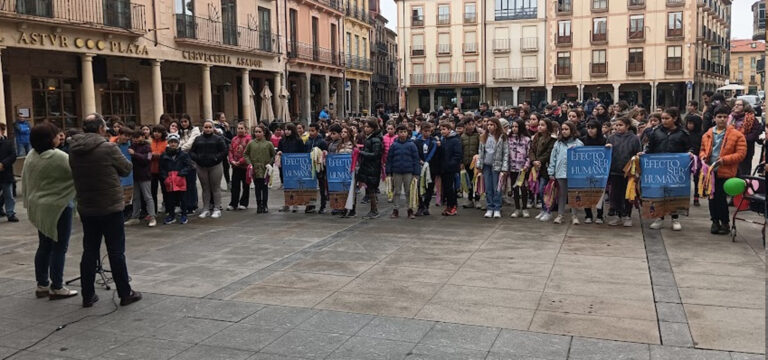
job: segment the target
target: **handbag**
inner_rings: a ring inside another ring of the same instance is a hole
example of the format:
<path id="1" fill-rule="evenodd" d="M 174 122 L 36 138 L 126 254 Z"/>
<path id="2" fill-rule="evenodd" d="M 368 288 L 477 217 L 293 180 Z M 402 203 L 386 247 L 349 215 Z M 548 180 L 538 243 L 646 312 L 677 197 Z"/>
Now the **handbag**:
<path id="1" fill-rule="evenodd" d="M 178 171 L 170 171 L 164 182 L 167 191 L 170 192 L 187 191 L 187 184 L 186 177 L 179 175 Z"/>

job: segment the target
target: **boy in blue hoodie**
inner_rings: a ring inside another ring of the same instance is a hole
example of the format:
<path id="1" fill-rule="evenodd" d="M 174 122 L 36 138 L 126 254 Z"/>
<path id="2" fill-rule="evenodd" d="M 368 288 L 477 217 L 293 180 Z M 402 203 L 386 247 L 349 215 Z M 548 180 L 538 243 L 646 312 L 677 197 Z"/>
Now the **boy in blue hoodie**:
<path id="1" fill-rule="evenodd" d="M 421 128 L 422 138 L 415 141 L 416 146 L 419 151 L 420 159 L 422 164 L 428 163 L 430 172 L 430 183 L 426 185 L 424 193 L 419 195 L 419 208 L 414 216 L 426 216 L 430 215 L 429 209 L 431 200 L 434 193 L 435 182 L 436 178 L 440 173 L 440 155 L 437 138 L 433 134 L 434 128 L 433 124 L 429 122 L 423 122 Z"/>
<path id="2" fill-rule="evenodd" d="M 386 174 L 392 177 L 394 190 L 393 211 L 391 217 L 395 218 L 399 217 L 399 204 L 401 187 L 405 188 L 406 201 L 410 200 L 410 189 L 414 176 L 419 177 L 421 170 L 419 153 L 415 144 L 410 138 L 411 132 L 406 126 L 401 124 L 396 129 L 398 137 L 392 144 L 388 152 L 386 167 Z M 414 211 L 409 205 L 408 210 L 408 219 L 414 219 Z"/>
<path id="3" fill-rule="evenodd" d="M 441 140 L 437 143 L 441 149 L 441 165 L 442 169 L 441 174 L 442 192 L 446 199 L 446 207 L 442 214 L 445 216 L 453 216 L 457 215 L 457 192 L 452 190 L 455 189 L 455 180 L 458 176 L 463 155 L 462 148 L 462 142 L 459 136 L 453 129 L 453 123 L 446 121 L 441 121 L 440 126 Z"/>
<path id="4" fill-rule="evenodd" d="M 132 213 L 132 206 L 131 206 L 133 194 L 133 170 L 131 173 L 124 177 L 120 178 L 122 189 L 123 187 L 125 201 L 124 218 L 130 218 Z M 128 151 L 131 145 L 131 138 L 133 134 L 133 130 L 125 126 L 122 126 L 119 131 L 115 141 L 123 155 L 131 162 L 131 155 Z"/>

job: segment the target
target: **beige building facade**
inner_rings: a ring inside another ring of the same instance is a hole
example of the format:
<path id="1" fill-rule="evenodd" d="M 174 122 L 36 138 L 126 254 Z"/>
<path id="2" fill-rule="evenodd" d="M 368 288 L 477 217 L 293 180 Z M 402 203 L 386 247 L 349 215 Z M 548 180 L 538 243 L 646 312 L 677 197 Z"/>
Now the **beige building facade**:
<path id="1" fill-rule="evenodd" d="M 731 43 L 732 45 L 730 56 L 730 62 L 733 67 L 730 78 L 730 83 L 740 84 L 746 87 L 745 94 L 750 94 L 757 95 L 759 90 L 764 90 L 764 83 L 758 70 L 758 64 L 765 55 L 765 42 L 748 39 L 738 40 L 733 39 Z"/>
<path id="2" fill-rule="evenodd" d="M 371 84 L 373 69 L 371 55 L 372 26 L 374 19 L 369 11 L 368 0 L 344 0 L 343 4 L 345 11 L 344 26 L 345 62 L 347 83 L 345 92 L 348 100 L 347 113 L 356 116 L 363 114 L 370 114 L 371 108 L 372 88 Z"/>
<path id="3" fill-rule="evenodd" d="M 14 0 L 0 4 L 0 25 L 2 74 L 0 122 L 12 122 L 19 113 L 36 121 L 49 120 L 65 129 L 79 126 L 84 115 L 93 112 L 119 117 L 128 124 L 155 124 L 164 112 L 174 117 L 188 112 L 195 122 L 212 118 L 215 112 L 225 112 L 229 118 L 256 123 L 250 114 L 259 112 L 262 102 L 256 101 L 257 110 L 252 108 L 251 87 L 258 93 L 267 85 L 273 93 L 279 89 L 284 66 L 280 59 L 281 39 L 276 20 L 277 7 L 275 1 L 195 0 L 161 1 L 139 0 L 92 0 L 50 1 Z"/>

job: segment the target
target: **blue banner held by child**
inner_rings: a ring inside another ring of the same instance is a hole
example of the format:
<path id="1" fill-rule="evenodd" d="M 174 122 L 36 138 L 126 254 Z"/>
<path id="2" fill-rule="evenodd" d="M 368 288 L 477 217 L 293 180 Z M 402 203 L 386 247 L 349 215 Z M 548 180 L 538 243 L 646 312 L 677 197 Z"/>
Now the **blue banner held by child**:
<path id="1" fill-rule="evenodd" d="M 612 148 L 601 146 L 580 146 L 567 149 L 567 176 L 569 189 L 603 189 L 606 187 L 611 165 Z"/>
<path id="2" fill-rule="evenodd" d="M 348 192 L 350 184 L 352 180 L 352 173 L 350 172 L 352 160 L 351 154 L 329 154 L 326 158 L 326 166 L 328 186 L 328 192 Z"/>
<path id="3" fill-rule="evenodd" d="M 689 198 L 691 190 L 691 176 L 690 172 L 691 158 L 688 153 L 662 153 L 660 154 L 645 154 L 640 157 L 641 173 L 641 195 L 643 199 L 682 198 Z"/>
<path id="4" fill-rule="evenodd" d="M 318 187 L 317 177 L 313 176 L 312 161 L 309 153 L 283 153 L 281 157 L 282 163 L 284 190 L 316 190 Z"/>

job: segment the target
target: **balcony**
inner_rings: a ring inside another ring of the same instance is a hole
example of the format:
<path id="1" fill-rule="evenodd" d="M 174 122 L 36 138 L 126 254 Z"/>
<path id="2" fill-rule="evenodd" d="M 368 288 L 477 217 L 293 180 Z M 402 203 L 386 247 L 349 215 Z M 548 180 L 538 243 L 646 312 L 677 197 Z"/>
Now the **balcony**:
<path id="1" fill-rule="evenodd" d="M 571 0 L 558 0 L 558 2 L 556 10 L 557 15 L 568 15 L 572 14 L 573 11 L 572 4 Z"/>
<path id="2" fill-rule="evenodd" d="M 372 50 L 384 53 L 386 53 L 388 52 L 388 48 L 386 43 L 381 41 L 376 41 L 371 47 Z"/>
<path id="3" fill-rule="evenodd" d="M 644 9 L 646 6 L 645 0 L 628 0 L 627 8 L 630 10 L 635 10 Z"/>
<path id="4" fill-rule="evenodd" d="M 353 69 L 363 71 L 368 71 L 368 72 L 372 71 L 372 62 L 370 58 L 368 58 L 347 54 L 345 57 L 345 65 L 347 69 Z"/>
<path id="5" fill-rule="evenodd" d="M 439 56 L 450 56 L 451 54 L 451 44 L 438 44 L 436 47 L 438 57 Z"/>
<path id="6" fill-rule="evenodd" d="M 255 50 L 275 54 L 279 53 L 278 44 L 279 44 L 278 37 L 270 32 L 262 32 L 256 29 L 224 23 L 204 18 L 181 14 L 176 14 L 176 41 L 208 46 L 234 48 L 238 50 L 247 52 Z"/>
<path id="7" fill-rule="evenodd" d="M 437 25 L 439 26 L 450 25 L 450 14 L 438 14 L 437 17 Z"/>
<path id="8" fill-rule="evenodd" d="M 538 67 L 528 67 L 526 68 L 513 68 L 493 69 L 493 79 L 498 82 L 521 82 L 538 81 Z"/>
<path id="9" fill-rule="evenodd" d="M 572 34 L 567 34 L 569 35 L 558 35 L 556 38 L 556 45 L 559 46 L 571 46 L 572 44 L 572 38 L 573 40 Z"/>
<path id="10" fill-rule="evenodd" d="M 354 7 L 350 7 L 348 3 L 346 9 L 346 16 L 349 17 L 356 19 L 362 22 L 367 23 L 371 21 L 371 19 L 366 10 L 362 8 Z"/>
<path id="11" fill-rule="evenodd" d="M 684 6 L 686 1 L 687 0 L 666 0 L 666 3 L 667 7 L 677 7 Z"/>
<path id="12" fill-rule="evenodd" d="M 288 57 L 291 60 L 299 60 L 312 61 L 318 63 L 334 66 L 343 66 L 343 54 L 337 51 L 333 51 L 329 49 L 318 47 L 308 43 L 288 41 L 287 43 Z"/>
<path id="13" fill-rule="evenodd" d="M 337 11 L 342 12 L 344 11 L 342 4 L 342 0 L 304 0 L 305 3 L 313 4 L 318 4 Z"/>
<path id="14" fill-rule="evenodd" d="M 633 62 L 627 61 L 626 66 L 626 71 L 628 75 L 643 75 L 644 73 L 644 63 L 642 62 Z"/>
<path id="15" fill-rule="evenodd" d="M 412 45 L 411 48 L 411 56 L 416 57 L 421 57 L 425 56 L 425 49 L 423 44 L 419 45 Z"/>
<path id="16" fill-rule="evenodd" d="M 634 29 L 628 28 L 627 33 L 628 31 L 627 40 L 629 42 L 644 42 L 645 40 L 645 34 L 644 27 L 643 27 L 639 29 Z"/>
<path id="17" fill-rule="evenodd" d="M 556 64 L 555 67 L 555 76 L 558 78 L 570 78 L 571 76 L 571 65 L 572 64 L 569 63 L 565 64 Z"/>
<path id="18" fill-rule="evenodd" d="M 478 52 L 478 44 L 476 43 L 464 43 L 463 46 L 463 53 L 466 54 L 477 54 Z"/>
<path id="19" fill-rule="evenodd" d="M 479 72 L 457 72 L 453 73 L 439 73 L 417 74 L 410 74 L 410 85 L 415 86 L 442 84 L 474 84 L 479 83 Z"/>
<path id="20" fill-rule="evenodd" d="M 496 9 L 494 13 L 496 21 L 510 20 L 529 19 L 535 19 L 537 16 L 537 7 L 528 7 L 526 8 L 502 9 Z"/>
<path id="21" fill-rule="evenodd" d="M 666 36 L 667 40 L 682 40 L 684 37 L 682 28 L 673 29 L 667 28 L 666 32 Z"/>
<path id="22" fill-rule="evenodd" d="M 538 38 L 536 37 L 526 37 L 519 40 L 521 40 L 521 44 L 520 46 L 521 52 L 537 52 L 538 50 Z"/>
<path id="23" fill-rule="evenodd" d="M 587 0 L 590 1 L 590 8 L 593 13 L 596 13 L 607 12 L 609 7 L 608 4 L 608 0 Z"/>
<path id="24" fill-rule="evenodd" d="M 602 62 L 604 63 L 590 63 L 590 75 L 593 77 L 602 77 L 607 76 L 607 62 Z"/>
<path id="25" fill-rule="evenodd" d="M 49 23 L 53 25 L 62 25 L 95 28 L 122 33 L 128 32 L 138 35 L 147 32 L 145 9 L 144 5 L 132 3 L 127 0 L 0 0 L 0 17 L 22 20 L 31 20 Z"/>
<path id="26" fill-rule="evenodd" d="M 667 58 L 665 64 L 665 71 L 666 73 L 675 74 L 683 73 L 682 58 Z"/>
<path id="27" fill-rule="evenodd" d="M 424 25 L 424 19 L 423 15 L 419 16 L 413 16 L 411 19 L 411 26 L 414 27 L 423 27 Z"/>
<path id="28" fill-rule="evenodd" d="M 493 42 L 493 52 L 496 53 L 505 53 L 510 52 L 511 46 L 511 40 L 509 39 L 494 39 Z"/>
<path id="29" fill-rule="evenodd" d="M 464 24 L 476 24 L 477 22 L 477 14 L 473 12 L 471 13 L 465 13 L 463 19 Z"/>
<path id="30" fill-rule="evenodd" d="M 592 44 L 598 44 L 596 45 L 602 44 L 606 44 L 607 42 L 607 32 L 600 33 L 596 33 L 592 32 L 591 35 L 590 39 Z"/>

